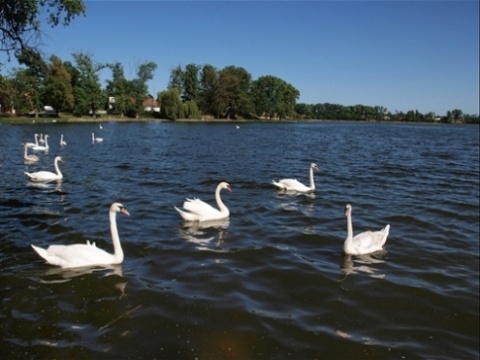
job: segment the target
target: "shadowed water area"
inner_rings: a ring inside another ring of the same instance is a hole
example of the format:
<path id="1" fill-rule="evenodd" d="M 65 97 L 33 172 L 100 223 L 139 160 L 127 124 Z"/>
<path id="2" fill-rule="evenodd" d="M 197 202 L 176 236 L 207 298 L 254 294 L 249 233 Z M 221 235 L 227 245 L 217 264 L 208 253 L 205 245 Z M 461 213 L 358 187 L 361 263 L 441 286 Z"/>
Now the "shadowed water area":
<path id="1" fill-rule="evenodd" d="M 363 359 L 479 359 L 479 128 L 475 126 L 449 126 L 336 122 L 271 124 L 259 123 L 224 124 L 147 122 L 109 124 L 64 124 L 0 125 L 0 355 L 6 359 Z M 126 259 L 118 266 L 63 270 L 47 264 L 29 247 L 93 242 L 99 247 L 113 253 L 108 216 L 109 205 L 122 201 L 132 216 L 117 215 L 118 229 Z M 215 206 L 214 191 L 219 182 L 227 180 L 233 191 L 222 191 L 221 198 L 230 211 L 230 219 L 206 224 L 184 224 L 173 206 L 181 207 L 184 199 L 197 197 Z M 352 203 L 354 233 L 391 226 L 384 252 L 361 256 L 346 256 L 341 253 L 347 231 L 344 204 Z M 309 166 L 314 161 L 320 168 L 315 174 L 316 191 L 312 194 L 288 194 L 277 191 L 271 181 L 291 177 L 308 184 Z M 32 141 L 35 133 L 49 134 L 50 151 L 33 164 L 24 163 L 22 142 Z M 53 160 L 59 154 L 64 180 L 41 186 L 29 183 L 23 171 L 53 170 Z M 102 143 L 92 144 L 91 133 L 104 138 Z M 59 146 L 61 133 L 68 145 Z"/>

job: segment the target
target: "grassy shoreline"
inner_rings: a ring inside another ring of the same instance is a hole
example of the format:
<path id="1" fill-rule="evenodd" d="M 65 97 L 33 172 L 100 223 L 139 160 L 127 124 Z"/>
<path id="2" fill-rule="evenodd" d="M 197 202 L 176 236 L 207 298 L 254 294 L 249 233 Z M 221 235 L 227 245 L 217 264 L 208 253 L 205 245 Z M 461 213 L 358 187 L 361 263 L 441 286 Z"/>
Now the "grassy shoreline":
<path id="1" fill-rule="evenodd" d="M 316 119 L 303 119 L 281 120 L 243 119 L 214 119 L 210 118 L 204 119 L 178 119 L 174 120 L 154 118 L 152 117 L 126 118 L 107 116 L 103 116 L 95 118 L 89 117 L 59 116 L 61 117 L 40 117 L 36 118 L 30 117 L 0 117 L 0 125 L 6 124 L 13 125 L 49 124 L 99 123 L 116 122 L 123 122 L 127 123 L 140 122 L 166 122 L 189 123 L 273 123 L 291 123 L 339 122 L 387 123 L 410 124 L 454 125 L 480 125 L 478 124 L 427 122 L 382 121 L 364 120 L 338 120 Z"/>

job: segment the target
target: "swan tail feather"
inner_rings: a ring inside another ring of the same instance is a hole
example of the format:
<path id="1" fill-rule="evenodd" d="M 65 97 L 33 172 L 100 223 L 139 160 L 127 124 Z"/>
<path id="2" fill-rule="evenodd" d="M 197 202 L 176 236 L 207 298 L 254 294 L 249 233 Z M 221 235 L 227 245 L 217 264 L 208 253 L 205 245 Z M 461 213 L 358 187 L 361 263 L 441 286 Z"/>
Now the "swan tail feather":
<path id="1" fill-rule="evenodd" d="M 284 190 L 288 189 L 287 188 L 285 185 L 279 182 L 277 182 L 274 180 L 272 180 L 272 184 L 278 188 Z"/>
<path id="2" fill-rule="evenodd" d="M 382 230 L 383 234 L 382 246 L 385 243 L 389 234 L 390 228 L 390 224 L 387 224 L 385 228 Z"/>
<path id="3" fill-rule="evenodd" d="M 174 207 L 176 210 L 185 221 L 194 221 L 198 220 L 198 218 L 197 216 L 190 213 L 184 211 L 175 206 Z"/>
<path id="4" fill-rule="evenodd" d="M 44 249 L 31 244 L 31 246 L 39 256 L 43 258 L 46 262 L 52 265 L 63 267 L 66 264 L 64 260 L 57 256 L 53 255 L 51 255 L 48 251 Z"/>

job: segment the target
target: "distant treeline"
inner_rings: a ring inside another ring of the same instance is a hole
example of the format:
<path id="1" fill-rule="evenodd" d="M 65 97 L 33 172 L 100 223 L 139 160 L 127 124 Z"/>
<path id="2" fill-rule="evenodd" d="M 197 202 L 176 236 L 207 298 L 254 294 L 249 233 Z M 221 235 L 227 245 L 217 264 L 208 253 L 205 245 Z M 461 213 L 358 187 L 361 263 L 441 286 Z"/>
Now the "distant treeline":
<path id="1" fill-rule="evenodd" d="M 443 116 L 439 116 L 432 112 L 425 114 L 421 113 L 417 110 L 411 110 L 407 112 L 399 112 L 391 113 L 387 108 L 380 106 L 367 106 L 361 105 L 347 106 L 327 103 L 311 105 L 309 104 L 298 103 L 295 107 L 295 111 L 298 116 L 305 119 L 343 120 L 385 121 L 416 122 L 430 122 L 453 123 L 479 124 L 479 116 L 465 114 L 459 109 L 453 109 Z"/>
<path id="2" fill-rule="evenodd" d="M 294 86 L 275 76 L 267 75 L 254 80 L 249 72 L 243 68 L 234 66 L 218 69 L 209 64 L 205 65 L 191 64 L 174 68 L 171 72 L 167 89 L 153 96 L 148 93 L 147 82 L 153 79 L 156 63 L 148 62 L 139 65 L 135 79 L 126 79 L 122 63 L 96 63 L 91 54 L 83 53 L 72 54 L 74 62 L 64 61 L 54 55 L 46 62 L 36 53 L 24 52 L 18 59 L 23 66 L 15 69 L 7 76 L 0 75 L 0 112 L 5 116 L 59 116 L 61 112 L 78 116 L 97 116 L 102 113 L 112 116 L 136 118 L 143 116 L 152 116 L 169 120 L 186 119 L 251 119 L 274 120 L 319 119 L 334 120 L 387 121 L 464 123 L 479 123 L 479 115 L 465 115 L 460 109 L 454 109 L 441 118 L 432 112 L 425 114 L 414 111 L 390 113 L 386 107 L 360 105 L 348 106 L 325 103 L 311 105 L 297 102 L 300 93 Z M 103 71 L 111 71 L 111 77 L 105 80 L 106 85 L 102 86 L 99 75 Z"/>

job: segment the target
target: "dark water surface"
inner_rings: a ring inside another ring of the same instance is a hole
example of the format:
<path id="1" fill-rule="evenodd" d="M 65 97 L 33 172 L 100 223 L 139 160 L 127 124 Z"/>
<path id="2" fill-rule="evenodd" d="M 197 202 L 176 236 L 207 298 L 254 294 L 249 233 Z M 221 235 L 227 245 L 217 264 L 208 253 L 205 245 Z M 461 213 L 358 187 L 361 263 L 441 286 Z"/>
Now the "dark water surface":
<path id="1" fill-rule="evenodd" d="M 0 125 L 0 356 L 4 359 L 451 359 L 479 359 L 479 127 L 459 126 L 351 123 L 239 124 L 192 124 L 148 122 L 144 123 L 105 123 L 101 131 L 97 124 L 67 124 Z M 104 269 L 60 270 L 44 263 L 31 249 L 30 243 L 42 246 L 93 241 L 101 248 L 112 251 L 107 209 L 114 200 L 124 202 L 132 216 L 116 218 L 126 258 L 121 266 Z M 198 197 L 214 205 L 214 189 L 220 181 L 229 181 L 234 192 L 222 192 L 222 198 L 231 212 L 230 219 L 207 228 L 183 225 L 173 206 L 181 206 L 185 197 Z M 345 203 L 353 204 L 354 232 L 380 229 L 388 223 L 392 225 L 385 252 L 366 256 L 342 256 L 342 245 L 346 236 Z M 306 183 L 310 161 L 320 166 L 315 178 L 318 191 L 313 195 L 294 195 L 278 193 L 270 181 L 293 176 Z M 64 180 L 44 187 L 32 186 L 22 172 L 53 169 L 54 156 L 62 155 Z M 35 132 L 50 134 L 50 151 L 35 165 L 24 164 L 22 142 L 32 141 Z M 91 131 L 105 138 L 104 143 L 91 145 Z M 64 134 L 68 146 L 59 148 L 60 134 Z"/>

